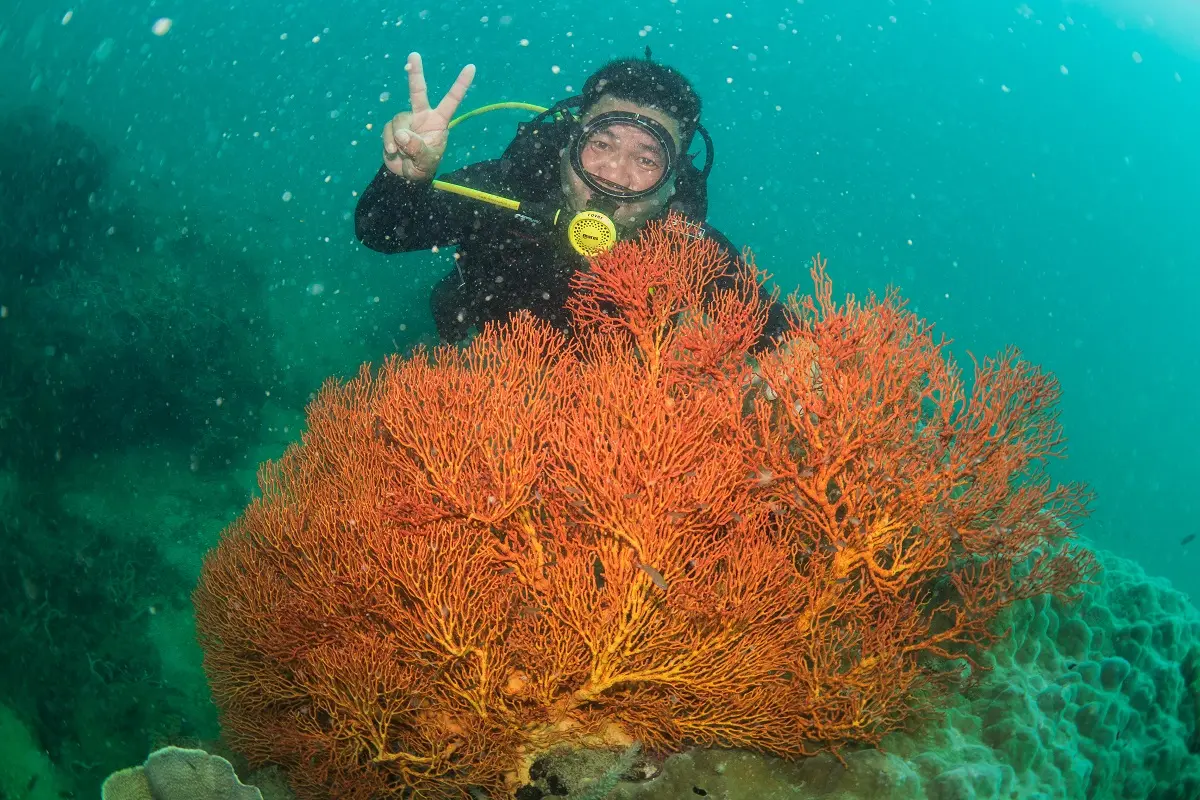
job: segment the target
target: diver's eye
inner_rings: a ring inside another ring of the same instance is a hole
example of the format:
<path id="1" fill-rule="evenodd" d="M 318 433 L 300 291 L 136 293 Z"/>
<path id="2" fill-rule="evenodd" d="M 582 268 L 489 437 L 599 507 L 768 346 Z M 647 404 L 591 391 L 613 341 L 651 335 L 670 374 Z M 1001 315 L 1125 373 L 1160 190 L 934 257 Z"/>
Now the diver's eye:
<path id="1" fill-rule="evenodd" d="M 659 168 L 659 164 L 654 159 L 647 157 L 640 157 L 638 161 L 639 166 L 647 170 L 655 170 Z"/>

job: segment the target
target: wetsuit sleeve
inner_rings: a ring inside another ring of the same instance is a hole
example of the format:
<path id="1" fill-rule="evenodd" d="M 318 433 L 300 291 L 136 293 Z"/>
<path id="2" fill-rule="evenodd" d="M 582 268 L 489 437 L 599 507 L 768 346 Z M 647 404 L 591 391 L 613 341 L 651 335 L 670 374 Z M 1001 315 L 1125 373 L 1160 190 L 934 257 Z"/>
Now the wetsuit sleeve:
<path id="1" fill-rule="evenodd" d="M 764 302 L 769 304 L 767 320 L 762 335 L 752 350 L 761 350 L 771 345 L 774 340 L 782 336 L 791 326 L 781 302 L 771 299 L 770 294 L 765 287 L 760 287 L 759 292 Z M 741 252 L 737 250 L 725 235 L 710 226 L 704 225 L 705 237 L 715 240 L 732 260 L 730 274 L 716 279 L 713 284 L 719 288 L 733 288 L 733 273 L 743 261 Z"/>
<path id="2" fill-rule="evenodd" d="M 511 213 L 479 201 L 461 197 L 436 189 L 428 182 L 414 182 L 395 175 L 382 165 L 359 199 L 355 211 L 355 233 L 361 243 L 372 250 L 388 254 L 458 245 L 489 220 Z M 506 177 L 509 165 L 497 160 L 471 165 L 438 178 L 489 192 L 507 194 Z"/>

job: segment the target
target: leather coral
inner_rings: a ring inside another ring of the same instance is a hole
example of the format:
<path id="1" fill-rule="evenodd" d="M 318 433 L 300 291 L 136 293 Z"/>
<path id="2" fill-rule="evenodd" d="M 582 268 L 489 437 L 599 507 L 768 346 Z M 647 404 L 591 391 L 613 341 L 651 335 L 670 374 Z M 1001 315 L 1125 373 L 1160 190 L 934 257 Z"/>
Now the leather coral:
<path id="1" fill-rule="evenodd" d="M 635 741 L 659 753 L 692 745 L 749 747 L 791 757 L 879 739 L 934 703 L 992 636 L 988 623 L 1014 599 L 1047 592 L 1066 595 L 1095 571 L 1088 553 L 1066 545 L 1087 498 L 1080 487 L 1052 485 L 1041 464 L 1060 450 L 1055 381 L 1010 353 L 978 366 L 970 394 L 942 346 L 896 296 L 835 305 L 823 262 L 814 260 L 815 295 L 792 304 L 795 327 L 774 348 L 750 356 L 767 315 L 753 264 L 730 265 L 715 246 L 672 218 L 598 258 L 577 280 L 572 338 L 524 314 L 485 330 L 469 345 L 394 359 L 345 383 L 328 382 L 310 408 L 308 431 L 281 459 L 260 469 L 261 492 L 206 558 L 195 601 L 206 666 L 227 738 L 253 761 L 282 764 L 301 798 L 454 797 L 475 786 L 498 793 L 514 788 L 535 756 L 557 745 L 620 746 Z"/>

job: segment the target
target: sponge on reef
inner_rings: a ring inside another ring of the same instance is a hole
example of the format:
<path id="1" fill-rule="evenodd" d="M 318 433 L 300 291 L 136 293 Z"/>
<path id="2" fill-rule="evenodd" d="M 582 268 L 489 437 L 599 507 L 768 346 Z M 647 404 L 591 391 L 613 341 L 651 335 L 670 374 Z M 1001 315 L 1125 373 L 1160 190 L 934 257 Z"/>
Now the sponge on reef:
<path id="1" fill-rule="evenodd" d="M 180 748 L 171 746 L 160 749 L 151 754 L 142 766 L 121 770 L 109 776 L 102 788 L 102 800 L 262 800 L 261 792 L 257 788 L 241 784 L 231 764 L 225 759 L 202 750 Z"/>

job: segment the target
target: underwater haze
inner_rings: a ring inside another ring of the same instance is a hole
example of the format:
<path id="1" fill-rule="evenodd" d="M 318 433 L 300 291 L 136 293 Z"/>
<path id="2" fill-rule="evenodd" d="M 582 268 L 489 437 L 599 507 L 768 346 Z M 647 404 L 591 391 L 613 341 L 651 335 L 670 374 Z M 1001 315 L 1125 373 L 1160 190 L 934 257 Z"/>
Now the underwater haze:
<path id="1" fill-rule="evenodd" d="M 13 558 L 1 567 L 0 758 L 30 762 L 0 781 L 0 797 L 38 797 L 51 786 L 89 796 L 108 772 L 139 762 L 154 745 L 216 736 L 188 601 L 207 551 L 255 492 L 255 468 L 301 437 L 305 407 L 324 382 L 436 340 L 428 293 L 454 265 L 450 252 L 378 255 L 355 240 L 354 205 L 380 165 L 382 125 L 407 107 L 406 56 L 419 51 L 435 103 L 469 62 L 478 70 L 460 111 L 506 100 L 546 105 L 578 92 L 589 74 L 611 59 L 651 53 L 693 81 L 715 146 L 708 220 L 753 256 L 783 294 L 811 291 L 810 258 L 825 256 L 836 295 L 899 292 L 946 338 L 963 366 L 1012 346 L 1060 380 L 1067 457 L 1050 465 L 1056 480 L 1085 482 L 1096 495 L 1082 535 L 1196 601 L 1200 586 L 1200 6 L 1183 0 L 1018 3 L 1007 0 L 567 1 L 477 3 L 110 0 L 0 0 L 0 541 Z M 528 112 L 506 109 L 467 122 L 450 133 L 445 169 L 499 156 Z M 1105 796 L 1086 782 L 1062 796 Z"/>

